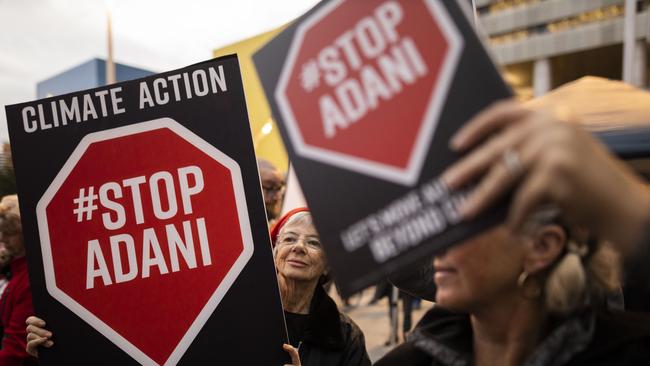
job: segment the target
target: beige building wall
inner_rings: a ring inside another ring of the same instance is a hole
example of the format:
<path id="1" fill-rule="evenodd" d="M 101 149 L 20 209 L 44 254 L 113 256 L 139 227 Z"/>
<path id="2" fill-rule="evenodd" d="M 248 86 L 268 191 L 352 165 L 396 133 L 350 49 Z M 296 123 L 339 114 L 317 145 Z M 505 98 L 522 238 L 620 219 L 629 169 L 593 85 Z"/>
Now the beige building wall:
<path id="1" fill-rule="evenodd" d="M 481 27 L 488 38 L 489 45 L 497 62 L 503 67 L 505 79 L 509 81 L 521 99 L 528 99 L 542 94 L 553 88 L 586 75 L 593 75 L 616 79 L 622 79 L 623 40 L 625 0 L 476 0 Z M 648 41 L 650 37 L 650 0 L 638 0 L 637 5 L 635 32 L 636 41 L 635 48 L 633 85 L 648 88 Z"/>

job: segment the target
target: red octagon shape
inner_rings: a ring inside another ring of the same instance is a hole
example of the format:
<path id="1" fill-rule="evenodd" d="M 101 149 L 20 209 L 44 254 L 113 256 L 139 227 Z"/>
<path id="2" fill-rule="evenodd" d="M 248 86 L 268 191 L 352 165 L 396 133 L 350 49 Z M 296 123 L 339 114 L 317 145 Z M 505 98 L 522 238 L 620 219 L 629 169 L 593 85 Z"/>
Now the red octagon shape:
<path id="1" fill-rule="evenodd" d="M 280 75 L 275 97 L 293 146 L 298 155 L 342 168 L 405 185 L 413 185 L 418 179 L 463 47 L 463 40 L 448 12 L 439 0 L 344 1 L 334 0 L 315 11 L 298 26 L 285 63 Z"/>
<path id="2" fill-rule="evenodd" d="M 253 254 L 253 244 L 240 169 L 236 162 L 169 117 L 151 121 L 94 133 L 85 136 L 38 203 L 37 213 L 47 289 L 52 296 L 143 365 L 176 365 Z M 119 221 L 118 209 L 103 206 L 108 200 L 119 203 L 124 209 L 122 227 L 110 229 L 103 220 Z M 98 206 L 91 212 L 78 213 L 80 196 L 90 196 L 91 186 L 96 197 L 87 207 Z M 103 202 L 101 189 L 108 181 L 120 186 L 121 195 L 105 186 Z M 109 278 L 100 274 L 102 268 Z"/>

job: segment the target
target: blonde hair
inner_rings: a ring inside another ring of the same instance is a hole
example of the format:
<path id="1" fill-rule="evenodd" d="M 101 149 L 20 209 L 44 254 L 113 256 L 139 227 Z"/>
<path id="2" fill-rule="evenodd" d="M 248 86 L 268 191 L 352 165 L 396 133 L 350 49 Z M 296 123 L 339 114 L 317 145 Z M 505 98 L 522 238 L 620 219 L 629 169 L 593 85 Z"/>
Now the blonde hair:
<path id="1" fill-rule="evenodd" d="M 551 270 L 546 279 L 545 288 L 545 304 L 550 313 L 567 314 L 585 305 L 590 301 L 601 301 L 606 295 L 615 291 L 620 286 L 620 265 L 617 253 L 608 245 L 603 243 L 592 248 L 593 252 L 585 258 L 576 253 L 568 251 L 564 255 Z"/>
<path id="2" fill-rule="evenodd" d="M 610 294 L 620 287 L 621 266 L 618 254 L 606 243 L 595 240 L 591 240 L 584 230 L 565 228 L 567 238 L 565 251 L 550 268 L 546 275 L 543 285 L 543 300 L 548 311 L 555 314 L 568 314 L 591 303 L 603 300 L 606 295 Z M 534 225 L 539 226 L 556 223 L 560 212 L 556 210 L 554 214 L 548 212 L 533 216 Z"/>
<path id="3" fill-rule="evenodd" d="M 0 230 L 21 230 L 21 222 L 18 198 L 16 194 L 2 197 L 0 201 Z"/>

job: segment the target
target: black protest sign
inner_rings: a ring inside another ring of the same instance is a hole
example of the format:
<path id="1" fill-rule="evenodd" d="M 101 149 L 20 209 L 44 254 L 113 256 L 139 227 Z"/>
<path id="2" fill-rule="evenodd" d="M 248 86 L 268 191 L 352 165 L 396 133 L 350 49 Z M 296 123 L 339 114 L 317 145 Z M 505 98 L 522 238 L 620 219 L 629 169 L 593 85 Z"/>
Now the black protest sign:
<path id="1" fill-rule="evenodd" d="M 255 54 L 254 60 L 308 203 L 315 217 L 317 227 L 328 251 L 328 258 L 343 292 L 348 294 L 372 284 L 387 275 L 427 258 L 433 253 L 494 224 L 503 213 L 498 212 L 473 222 L 459 222 L 457 207 L 467 192 L 449 192 L 438 177 L 445 167 L 459 157 L 448 149 L 448 140 L 461 124 L 492 102 L 511 95 L 476 36 L 464 10 L 467 4 L 450 1 L 424 0 L 390 0 L 386 1 L 326 1 L 312 9 Z"/>
<path id="2" fill-rule="evenodd" d="M 181 69 L 133 81 L 6 107 L 12 146 L 35 309 L 55 335 L 55 346 L 40 353 L 44 365 L 80 364 L 109 365 L 283 364 L 288 359 L 281 346 L 286 338 L 282 312 L 237 56 L 228 56 Z"/>

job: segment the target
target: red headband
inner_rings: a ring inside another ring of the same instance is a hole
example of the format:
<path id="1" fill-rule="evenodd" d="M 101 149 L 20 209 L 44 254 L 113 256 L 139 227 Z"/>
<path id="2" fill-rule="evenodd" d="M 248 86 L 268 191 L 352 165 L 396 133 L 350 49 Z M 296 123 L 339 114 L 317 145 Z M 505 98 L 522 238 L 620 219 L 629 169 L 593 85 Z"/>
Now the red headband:
<path id="1" fill-rule="evenodd" d="M 277 239 L 282 228 L 291 217 L 298 213 L 303 212 L 309 212 L 309 209 L 305 207 L 302 207 L 291 210 L 286 213 L 274 224 L 270 230 L 270 235 L 272 243 L 272 247 L 274 247 L 276 243 Z"/>

